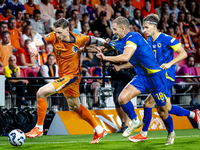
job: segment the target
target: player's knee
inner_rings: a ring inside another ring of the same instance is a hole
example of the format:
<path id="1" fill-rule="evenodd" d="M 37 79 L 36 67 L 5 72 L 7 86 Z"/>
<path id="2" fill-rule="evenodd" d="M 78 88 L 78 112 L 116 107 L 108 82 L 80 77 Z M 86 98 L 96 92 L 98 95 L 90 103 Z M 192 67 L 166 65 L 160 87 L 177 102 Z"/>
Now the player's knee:
<path id="1" fill-rule="evenodd" d="M 166 120 L 168 116 L 168 113 L 164 112 L 165 111 L 161 111 L 159 112 L 158 112 L 160 117 L 164 120 Z"/>
<path id="2" fill-rule="evenodd" d="M 149 101 L 145 101 L 144 103 L 144 107 L 151 108 L 154 106 L 154 103 L 150 103 Z"/>
<path id="3" fill-rule="evenodd" d="M 76 105 L 70 105 L 69 108 L 74 111 L 78 110 L 80 108 Z"/>
<path id="4" fill-rule="evenodd" d="M 126 96 L 122 95 L 119 95 L 118 100 L 119 104 L 122 105 L 126 104 Z"/>
<path id="5" fill-rule="evenodd" d="M 44 95 L 41 89 L 41 87 L 37 92 L 36 94 L 37 98 L 44 98 Z"/>

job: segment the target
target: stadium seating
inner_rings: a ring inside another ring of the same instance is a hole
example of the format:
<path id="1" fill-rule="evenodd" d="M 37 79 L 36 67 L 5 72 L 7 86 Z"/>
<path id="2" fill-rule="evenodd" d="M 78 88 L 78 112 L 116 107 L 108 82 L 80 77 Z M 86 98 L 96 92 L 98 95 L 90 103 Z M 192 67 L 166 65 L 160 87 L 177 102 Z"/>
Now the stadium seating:
<path id="1" fill-rule="evenodd" d="M 24 77 L 37 77 L 37 75 L 39 71 L 40 67 L 28 67 L 23 69 Z"/>
<path id="2" fill-rule="evenodd" d="M 200 76 L 200 67 L 195 67 L 196 75 L 199 76 Z M 200 81 L 200 78 L 199 79 Z"/>
<path id="3" fill-rule="evenodd" d="M 4 67 L 0 67 L 0 75 L 4 74 L 3 73 L 3 71 Z"/>

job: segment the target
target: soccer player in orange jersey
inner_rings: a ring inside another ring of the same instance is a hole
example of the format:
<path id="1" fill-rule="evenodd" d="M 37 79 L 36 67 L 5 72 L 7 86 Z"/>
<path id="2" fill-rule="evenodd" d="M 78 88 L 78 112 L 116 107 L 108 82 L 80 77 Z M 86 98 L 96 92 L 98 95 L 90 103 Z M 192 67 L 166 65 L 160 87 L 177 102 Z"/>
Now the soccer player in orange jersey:
<path id="1" fill-rule="evenodd" d="M 32 138 L 43 135 L 43 125 L 46 113 L 47 107 L 47 103 L 46 98 L 51 95 L 57 93 L 63 93 L 68 102 L 69 108 L 79 114 L 79 116 L 89 123 L 93 127 L 95 132 L 93 141 L 89 143 L 98 143 L 102 137 L 103 137 L 107 134 L 106 130 L 101 127 L 93 117 L 89 110 L 82 105 L 79 100 L 79 85 L 81 78 L 80 53 L 79 49 L 83 45 L 88 45 L 92 43 L 96 43 L 103 46 L 104 40 L 103 39 L 84 35 L 82 34 L 76 34 L 69 31 L 69 23 L 65 18 L 61 18 L 55 22 L 54 25 L 55 28 L 54 31 L 40 39 L 33 42 L 29 44 L 29 51 L 34 54 L 38 53 L 36 46 L 37 47 L 47 44 L 53 44 L 54 52 L 56 56 L 57 64 L 59 68 L 60 78 L 40 88 L 37 93 L 37 108 L 38 120 L 36 125 L 30 132 L 25 134 L 27 138 Z"/>

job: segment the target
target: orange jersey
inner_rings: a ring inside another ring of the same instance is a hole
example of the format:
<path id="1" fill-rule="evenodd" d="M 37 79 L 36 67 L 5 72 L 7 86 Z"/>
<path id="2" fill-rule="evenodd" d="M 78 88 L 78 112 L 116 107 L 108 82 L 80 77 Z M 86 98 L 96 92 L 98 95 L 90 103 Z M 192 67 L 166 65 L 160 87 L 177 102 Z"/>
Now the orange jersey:
<path id="1" fill-rule="evenodd" d="M 54 49 L 54 52 L 56 56 L 57 63 L 59 70 L 60 77 L 62 77 L 71 74 L 75 75 L 80 74 L 81 74 L 80 57 L 80 53 L 79 49 L 81 45 L 86 44 L 90 44 L 91 38 L 92 37 L 81 34 L 76 34 L 72 32 L 69 32 L 72 37 L 74 38 L 74 42 L 69 42 L 69 43 L 61 41 L 58 40 L 55 33 L 53 32 L 51 32 L 51 33 L 43 37 L 42 39 L 45 44 L 52 44 Z"/>
<path id="2" fill-rule="evenodd" d="M 1 13 L 0 15 L 0 22 L 3 21 L 8 22 L 8 19 L 11 17 L 9 16 L 5 18 Z"/>
<path id="3" fill-rule="evenodd" d="M 26 13 L 31 14 L 29 15 L 33 16 L 33 12 L 35 9 L 40 10 L 38 5 L 34 4 L 33 6 L 29 6 L 28 3 L 25 3 L 24 6 L 25 11 L 26 9 Z"/>

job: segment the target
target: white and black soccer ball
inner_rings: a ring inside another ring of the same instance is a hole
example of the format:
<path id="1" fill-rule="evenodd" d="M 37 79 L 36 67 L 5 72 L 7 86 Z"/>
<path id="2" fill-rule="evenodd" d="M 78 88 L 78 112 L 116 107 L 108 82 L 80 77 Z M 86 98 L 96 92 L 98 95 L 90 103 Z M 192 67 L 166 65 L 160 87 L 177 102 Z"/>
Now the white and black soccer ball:
<path id="1" fill-rule="evenodd" d="M 20 146 L 24 144 L 25 140 L 25 135 L 23 131 L 19 129 L 15 129 L 11 131 L 8 136 L 8 139 L 11 145 L 16 146 Z"/>

